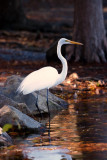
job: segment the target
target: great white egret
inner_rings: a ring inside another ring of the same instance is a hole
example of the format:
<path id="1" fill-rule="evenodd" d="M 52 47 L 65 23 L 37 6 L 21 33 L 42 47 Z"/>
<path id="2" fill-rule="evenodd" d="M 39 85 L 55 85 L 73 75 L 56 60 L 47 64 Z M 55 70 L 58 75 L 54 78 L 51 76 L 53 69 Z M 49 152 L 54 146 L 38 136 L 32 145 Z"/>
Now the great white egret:
<path id="1" fill-rule="evenodd" d="M 23 93 L 23 95 L 26 95 L 35 91 L 39 91 L 43 89 L 47 89 L 47 102 L 48 112 L 50 115 L 48 100 L 48 92 L 49 88 L 50 88 L 59 84 L 65 80 L 67 74 L 68 68 L 66 59 L 62 56 L 61 51 L 61 46 L 64 44 L 73 44 L 82 45 L 82 43 L 71 41 L 65 38 L 61 38 L 58 42 L 57 49 L 57 55 L 60 60 L 61 60 L 62 64 L 62 71 L 59 75 L 56 69 L 52 67 L 48 66 L 50 67 L 45 67 L 31 73 L 26 77 L 24 79 L 21 83 L 17 90 L 19 93 Z M 38 97 L 37 95 L 36 106 L 38 107 L 37 103 L 38 99 Z M 39 111 L 39 108 L 38 109 Z"/>

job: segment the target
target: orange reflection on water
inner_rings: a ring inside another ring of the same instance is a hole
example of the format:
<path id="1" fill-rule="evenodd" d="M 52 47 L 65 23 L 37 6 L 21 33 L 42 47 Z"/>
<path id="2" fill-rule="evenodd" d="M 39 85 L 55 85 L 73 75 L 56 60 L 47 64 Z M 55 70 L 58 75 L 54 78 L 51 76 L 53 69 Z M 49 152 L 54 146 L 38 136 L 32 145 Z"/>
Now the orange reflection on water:
<path id="1" fill-rule="evenodd" d="M 106 106 L 107 106 L 106 102 L 106 98 L 104 98 L 103 101 L 97 101 L 97 102 L 93 100 L 94 101 L 86 102 L 86 101 L 74 103 L 70 105 L 69 106 L 68 110 L 64 111 L 63 111 L 58 115 L 54 116 L 54 117 L 51 121 L 51 144 L 61 146 L 70 150 L 69 154 L 70 154 L 75 157 L 75 155 L 82 156 L 88 152 L 89 154 L 95 152 L 95 154 L 100 155 L 96 153 L 102 153 L 101 157 L 102 155 L 102 158 L 104 154 L 102 152 L 104 151 L 105 153 L 107 150 L 107 118 L 106 120 L 107 115 L 107 111 Z"/>

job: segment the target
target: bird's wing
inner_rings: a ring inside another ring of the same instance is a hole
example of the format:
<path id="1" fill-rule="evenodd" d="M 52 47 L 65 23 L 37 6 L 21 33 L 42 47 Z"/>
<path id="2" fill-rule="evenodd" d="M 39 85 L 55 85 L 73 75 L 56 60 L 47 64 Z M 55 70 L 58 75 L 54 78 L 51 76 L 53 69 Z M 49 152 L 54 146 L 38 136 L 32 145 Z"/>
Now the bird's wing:
<path id="1" fill-rule="evenodd" d="M 45 67 L 43 68 L 38 70 L 31 73 L 23 80 L 18 89 L 18 92 L 22 92 L 24 94 L 28 94 L 33 92 L 39 90 L 52 87 L 56 82 L 58 75 L 58 73 L 56 69 L 52 67 Z"/>

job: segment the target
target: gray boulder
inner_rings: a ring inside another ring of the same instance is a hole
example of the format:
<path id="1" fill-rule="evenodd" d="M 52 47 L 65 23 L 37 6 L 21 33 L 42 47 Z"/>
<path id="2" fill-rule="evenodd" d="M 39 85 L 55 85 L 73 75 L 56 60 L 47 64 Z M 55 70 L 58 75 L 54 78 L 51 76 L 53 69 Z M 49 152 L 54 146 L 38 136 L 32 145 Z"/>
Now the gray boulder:
<path id="1" fill-rule="evenodd" d="M 45 127 L 40 123 L 30 117 L 25 114 L 24 114 L 17 109 L 11 106 L 7 105 L 3 106 L 0 110 L 0 126 L 2 127 L 6 124 L 12 124 L 14 126 L 18 127 L 20 124 L 21 129 L 24 128 L 26 128 L 30 130 L 37 130 L 38 132 L 42 132 Z"/>
<path id="2" fill-rule="evenodd" d="M 26 104 L 24 103 L 20 103 L 16 102 L 10 98 L 9 98 L 4 95 L 0 94 L 0 108 L 1 108 L 5 105 L 9 105 L 14 107 L 19 110 L 25 114 L 29 115 L 30 113 L 30 112 Z"/>
<path id="3" fill-rule="evenodd" d="M 0 147 L 5 146 L 6 146 L 12 145 L 12 140 L 10 136 L 5 132 L 4 133 L 1 127 L 0 128 Z"/>
<path id="4" fill-rule="evenodd" d="M 13 145 L 12 144 L 12 140 L 10 136 L 5 132 L 1 134 L 0 137 L 0 147 L 5 146 Z"/>
<path id="5" fill-rule="evenodd" d="M 16 102 L 19 103 L 23 103 L 27 105 L 29 110 L 30 110 L 31 114 L 37 114 L 38 112 L 38 111 L 35 105 L 37 93 L 36 92 L 26 95 L 19 94 L 16 92 L 18 87 L 23 79 L 24 78 L 18 77 L 20 76 L 12 75 L 14 76 L 10 76 L 7 80 L 4 87 L 2 88 L 1 89 L 1 93 L 9 98 L 10 98 Z M 50 110 L 51 112 L 55 112 L 61 110 L 65 108 L 67 108 L 67 106 L 68 104 L 63 100 L 57 97 L 51 93 L 49 91 L 49 104 Z M 47 106 L 46 103 L 46 90 L 43 90 L 39 92 L 38 103 L 38 105 L 42 113 L 47 112 L 48 112 Z"/>

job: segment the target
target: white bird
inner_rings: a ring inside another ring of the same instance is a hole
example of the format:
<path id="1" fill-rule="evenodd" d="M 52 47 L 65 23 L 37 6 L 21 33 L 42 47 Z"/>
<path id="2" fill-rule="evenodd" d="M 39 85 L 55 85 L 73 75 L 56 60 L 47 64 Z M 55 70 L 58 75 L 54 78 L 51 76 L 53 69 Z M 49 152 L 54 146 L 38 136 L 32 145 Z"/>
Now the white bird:
<path id="1" fill-rule="evenodd" d="M 50 88 L 59 84 L 64 81 L 67 75 L 68 67 L 66 59 L 62 56 L 61 51 L 61 46 L 64 44 L 73 44 L 82 45 L 82 43 L 78 43 L 78 42 L 71 41 L 65 38 L 61 38 L 58 42 L 57 49 L 57 55 L 60 60 L 61 60 L 62 64 L 62 71 L 59 75 L 58 72 L 55 68 L 54 68 L 50 66 L 42 68 L 38 70 L 31 73 L 26 77 L 24 79 L 21 83 L 17 90 L 19 93 L 23 93 L 23 95 L 26 95 L 35 91 L 39 91 L 43 89 L 47 89 L 47 101 L 48 113 L 50 114 L 49 110 L 48 101 L 48 92 L 49 88 Z M 39 111 L 39 109 L 37 103 L 36 104 L 36 105 Z M 37 95 L 37 99 L 38 101 L 38 97 Z"/>

